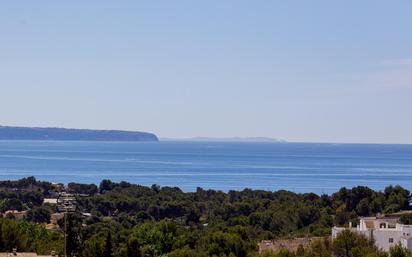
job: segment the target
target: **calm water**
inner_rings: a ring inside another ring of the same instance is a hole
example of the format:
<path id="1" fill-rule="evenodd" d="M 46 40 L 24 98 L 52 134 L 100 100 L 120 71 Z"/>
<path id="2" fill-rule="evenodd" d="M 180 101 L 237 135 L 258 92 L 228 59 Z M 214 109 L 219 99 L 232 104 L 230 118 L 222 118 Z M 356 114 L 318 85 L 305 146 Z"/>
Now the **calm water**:
<path id="1" fill-rule="evenodd" d="M 226 143 L 170 142 L 148 143 L 88 142 L 47 142 L 25 141 L 0 141 L 0 180 L 21 178 L 34 175 L 37 179 L 67 183 L 71 181 L 86 183 L 99 183 L 102 179 L 107 178 L 117 181 L 123 180 L 144 185 L 159 184 L 163 186 L 178 186 L 187 191 L 192 191 L 199 187 L 225 190 L 251 188 L 272 190 L 285 189 L 300 192 L 331 193 L 344 186 L 366 185 L 375 189 L 381 189 L 390 184 L 399 184 L 412 190 L 412 145 L 365 145 L 343 144 L 259 143 Z"/>

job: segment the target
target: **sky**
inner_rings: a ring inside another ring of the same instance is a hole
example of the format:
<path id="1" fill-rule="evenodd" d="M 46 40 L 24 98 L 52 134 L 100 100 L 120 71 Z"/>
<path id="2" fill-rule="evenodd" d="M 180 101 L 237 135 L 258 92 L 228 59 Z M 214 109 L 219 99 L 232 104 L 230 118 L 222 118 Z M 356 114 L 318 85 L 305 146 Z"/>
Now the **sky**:
<path id="1" fill-rule="evenodd" d="M 94 0 L 40 1 L 3 1 L 0 5 L 0 124 L 4 125 L 132 130 L 154 132 L 160 137 L 174 138 L 203 137 L 271 137 L 290 141 L 309 142 L 381 143 L 412 143 L 412 1 L 349 0 L 345 1 L 267 1 L 219 0 L 197 1 L 188 0 L 162 1 L 116 1 Z"/>

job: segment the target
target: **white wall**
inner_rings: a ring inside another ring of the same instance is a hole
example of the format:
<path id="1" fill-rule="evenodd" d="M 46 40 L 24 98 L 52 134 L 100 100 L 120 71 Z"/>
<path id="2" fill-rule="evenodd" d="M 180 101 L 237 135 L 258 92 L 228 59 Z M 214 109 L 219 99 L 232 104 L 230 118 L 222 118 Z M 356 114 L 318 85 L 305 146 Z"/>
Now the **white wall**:
<path id="1" fill-rule="evenodd" d="M 392 230 L 386 229 L 388 230 L 377 230 L 373 231 L 373 238 L 377 247 L 385 251 L 389 251 L 390 247 L 391 247 L 401 242 L 401 238 L 403 234 L 402 231 L 396 230 Z M 390 238 L 393 238 L 393 242 L 391 244 L 389 241 Z"/>

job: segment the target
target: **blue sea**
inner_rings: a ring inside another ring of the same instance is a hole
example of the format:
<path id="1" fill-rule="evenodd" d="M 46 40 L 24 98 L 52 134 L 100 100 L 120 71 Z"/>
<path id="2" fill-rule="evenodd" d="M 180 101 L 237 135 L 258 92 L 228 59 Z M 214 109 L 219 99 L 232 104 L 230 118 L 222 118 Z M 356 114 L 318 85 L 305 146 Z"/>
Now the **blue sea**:
<path id="1" fill-rule="evenodd" d="M 158 184 L 162 186 L 176 186 L 185 191 L 194 191 L 198 187 L 222 190 L 241 190 L 245 188 L 272 190 L 284 189 L 299 192 L 332 193 L 344 186 L 349 187 L 360 185 L 368 186 L 374 189 L 383 190 L 385 186 L 398 184 L 412 190 L 412 145 L 346 144 L 288 143 L 239 143 L 217 142 L 147 142 L 143 143 L 121 142 L 14 141 L 0 141 L 0 180 L 17 179 L 34 175 L 37 179 L 58 182 L 98 183 L 103 179 L 110 179 L 114 181 L 126 181 L 143 185 Z"/>

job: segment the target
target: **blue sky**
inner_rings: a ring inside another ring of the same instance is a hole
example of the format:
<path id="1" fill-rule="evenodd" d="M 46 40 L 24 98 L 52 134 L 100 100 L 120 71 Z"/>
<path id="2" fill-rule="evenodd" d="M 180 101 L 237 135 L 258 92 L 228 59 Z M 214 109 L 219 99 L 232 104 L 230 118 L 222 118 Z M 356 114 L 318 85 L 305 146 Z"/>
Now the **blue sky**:
<path id="1" fill-rule="evenodd" d="M 217 0 L 199 1 L 96 1 L 2 1 L 0 12 L 0 123 L 5 125 L 48 126 L 152 131 L 163 137 L 189 137 L 198 136 L 221 137 L 247 137 L 264 136 L 296 141 L 398 143 L 412 143 L 412 1 L 226 1 Z"/>

